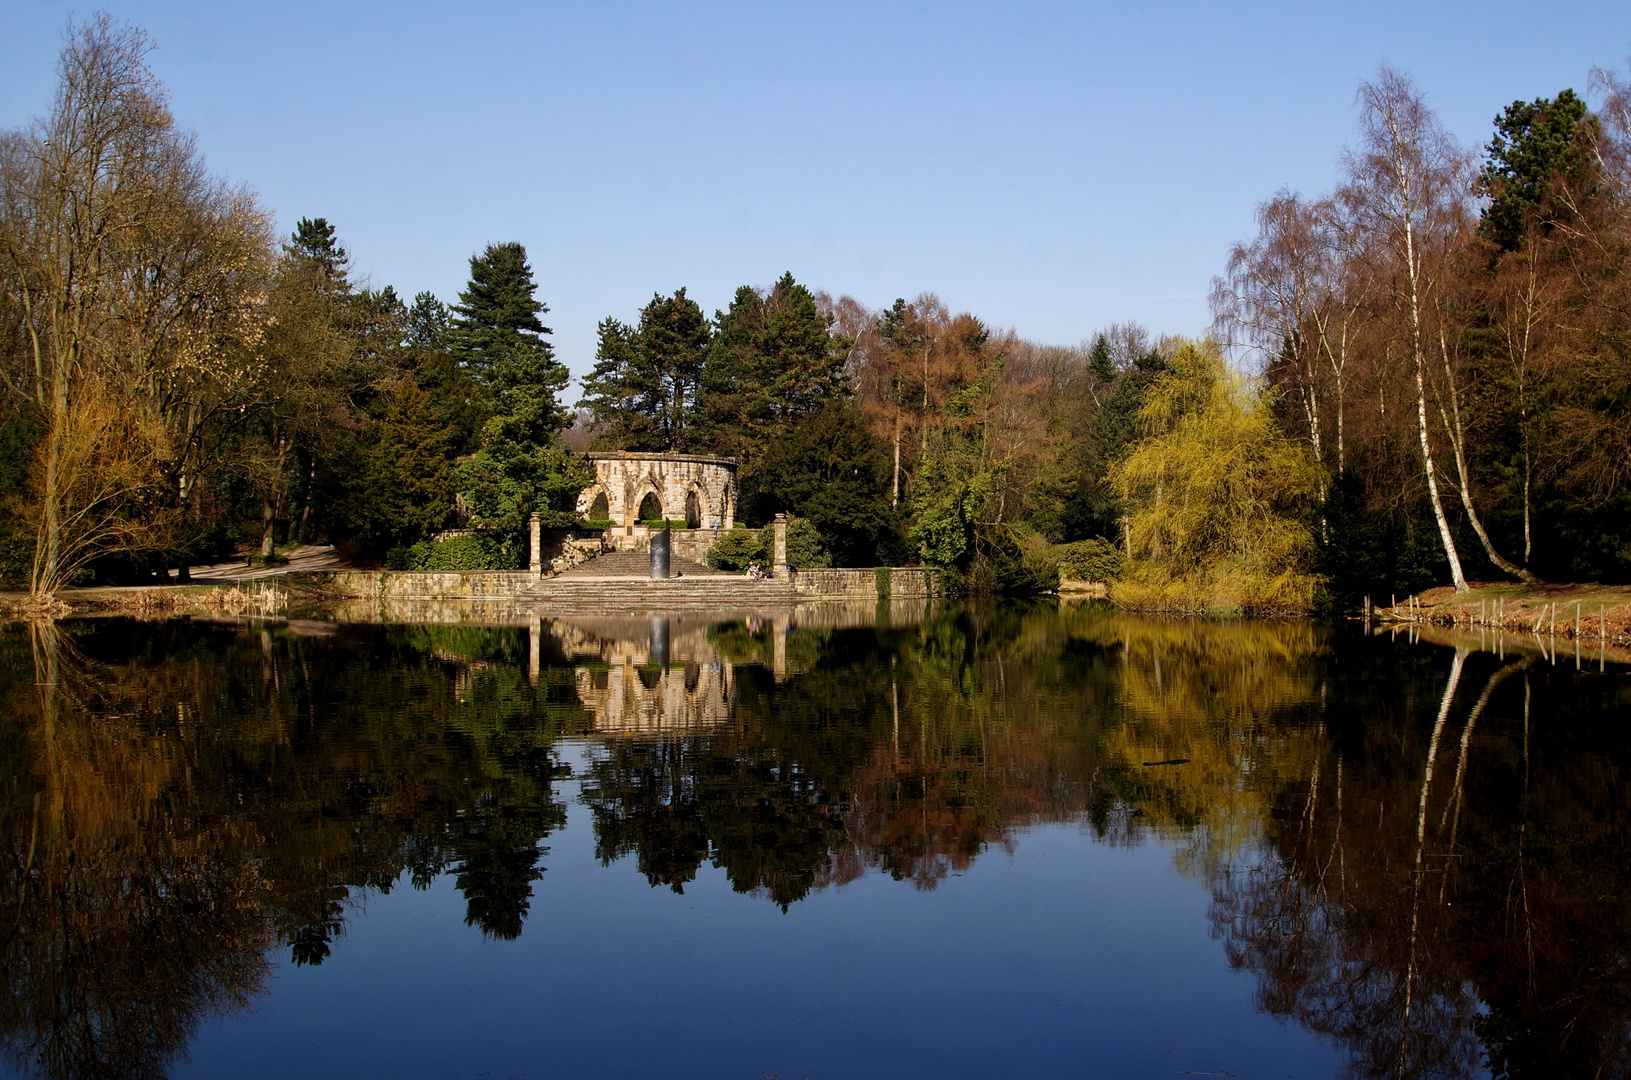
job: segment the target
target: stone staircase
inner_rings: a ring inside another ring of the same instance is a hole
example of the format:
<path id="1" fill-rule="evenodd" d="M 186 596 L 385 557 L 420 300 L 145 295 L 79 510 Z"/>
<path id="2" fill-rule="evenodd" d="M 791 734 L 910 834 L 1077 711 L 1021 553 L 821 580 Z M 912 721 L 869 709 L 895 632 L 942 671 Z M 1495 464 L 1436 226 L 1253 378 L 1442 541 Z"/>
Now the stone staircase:
<path id="1" fill-rule="evenodd" d="M 692 612 L 729 616 L 787 607 L 799 598 L 789 582 L 769 580 L 754 581 L 743 576 L 721 573 L 687 559 L 671 557 L 670 571 L 679 575 L 658 581 L 649 577 L 649 554 L 641 552 L 610 552 L 541 582 L 516 598 L 540 614 L 623 615 Z"/>
<path id="2" fill-rule="evenodd" d="M 547 580 L 552 581 L 584 579 L 637 579 L 650 580 L 649 553 L 614 551 L 601 554 Z M 678 556 L 670 556 L 670 573 L 682 578 L 707 576 L 731 577 L 697 562 Z"/>

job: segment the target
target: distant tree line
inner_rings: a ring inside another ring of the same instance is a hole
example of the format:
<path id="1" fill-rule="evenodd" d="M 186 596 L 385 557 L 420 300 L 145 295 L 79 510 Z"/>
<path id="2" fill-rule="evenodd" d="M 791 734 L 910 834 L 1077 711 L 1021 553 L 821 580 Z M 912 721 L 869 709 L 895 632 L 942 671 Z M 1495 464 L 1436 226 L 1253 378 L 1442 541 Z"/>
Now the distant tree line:
<path id="1" fill-rule="evenodd" d="M 1139 435 L 1137 409 L 1144 393 L 1167 364 L 1162 346 L 1135 324 L 1112 326 L 1085 348 L 1046 348 L 994 330 L 969 313 L 954 314 L 932 293 L 873 311 L 848 296 L 835 299 L 784 275 L 768 289 L 739 288 L 728 308 L 709 319 L 685 290 L 654 296 L 632 325 L 608 318 L 601 324 L 596 367 L 584 381 L 579 430 L 598 448 L 720 454 L 740 462 L 740 519 L 757 526 L 781 511 L 813 524 L 824 554 L 840 565 L 922 562 L 947 568 L 970 588 L 986 591 L 1036 591 L 1057 581 L 1055 544 L 1119 534 L 1122 502 L 1111 486 L 1110 467 Z"/>
<path id="2" fill-rule="evenodd" d="M 1631 87 L 1599 71 L 1596 113 L 1570 91 L 1504 109 L 1481 161 L 1450 140 L 1409 82 L 1388 71 L 1363 88 L 1361 130 L 1334 194 L 1314 199 L 1282 192 L 1259 208 L 1260 234 L 1234 248 L 1212 296 L 1217 325 L 1208 340 L 1157 339 L 1135 324 L 1113 324 L 1076 347 L 1037 345 L 923 294 L 877 310 L 782 277 L 766 288 L 744 286 L 710 318 L 684 288 L 656 296 L 629 322 L 607 317 L 575 411 L 522 245 L 497 243 L 471 258 L 469 281 L 453 305 L 359 282 L 330 222 L 305 218 L 281 241 L 254 197 L 207 174 L 193 140 L 175 129 L 140 32 L 100 17 L 70 32 L 50 113 L 0 140 L 0 578 L 48 595 L 71 583 L 143 581 L 248 547 L 274 561 L 282 544 L 328 539 L 362 562 L 457 567 L 521 565 L 530 513 L 554 529 L 580 526 L 574 496 L 592 479 L 583 448 L 721 454 L 740 462 L 739 520 L 759 526 L 781 512 L 801 520 L 800 550 L 817 564 L 934 564 L 954 586 L 985 593 L 1046 591 L 1065 573 L 1120 577 L 1120 599 L 1148 607 L 1296 610 L 1483 576 L 1624 579 L 1631 575 Z M 476 531 L 437 556 L 427 541 L 454 524 Z"/>

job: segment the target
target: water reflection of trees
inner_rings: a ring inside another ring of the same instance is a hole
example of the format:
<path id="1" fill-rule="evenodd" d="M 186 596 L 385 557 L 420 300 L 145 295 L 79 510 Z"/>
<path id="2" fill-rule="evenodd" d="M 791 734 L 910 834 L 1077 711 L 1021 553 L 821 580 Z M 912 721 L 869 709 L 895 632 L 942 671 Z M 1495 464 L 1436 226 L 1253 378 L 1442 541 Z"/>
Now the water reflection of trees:
<path id="1" fill-rule="evenodd" d="M 501 639 L 447 630 L 370 631 L 364 648 L 334 639 L 174 622 L 37 628 L 0 634 L 0 699 L 9 718 L 0 755 L 7 779 L 0 814 L 6 849 L 0 889 L 10 911 L 1 944 L 0 1037 L 14 1069 L 49 1077 L 161 1076 L 205 1017 L 241 1007 L 265 986 L 271 950 L 281 944 L 296 963 L 321 963 L 366 890 L 388 891 L 404 875 L 421 887 L 443 871 L 455 874 L 473 925 L 500 939 L 520 934 L 543 849 L 538 842 L 563 821 L 564 808 L 551 792 L 558 768 L 550 748 L 561 732 L 583 724 L 565 679 L 532 685 Z"/>
<path id="2" fill-rule="evenodd" d="M 991 846 L 1008 847 L 1019 829 L 1039 823 L 1080 820 L 1103 835 L 1131 840 L 1151 825 L 1186 838 L 1201 828 L 1249 832 L 1252 815 L 1239 805 L 1276 778 L 1263 772 L 1242 781 L 1243 728 L 1222 726 L 1248 712 L 1262 721 L 1312 697 L 1314 637 L 1307 627 L 1153 623 L 1114 616 L 1100 608 L 972 609 L 915 627 L 874 630 L 805 629 L 738 623 L 717 629 L 710 643 L 735 669 L 733 723 L 699 736 L 607 743 L 594 752 L 583 796 L 594 810 L 600 854 L 607 861 L 631 855 L 652 883 L 680 889 L 709 861 L 725 870 L 733 886 L 787 905 L 819 887 L 849 882 L 871 868 L 928 889 Z M 1152 758 L 1185 757 L 1191 765 L 1155 777 L 1142 765 Z M 1311 731 L 1286 737 L 1300 745 L 1317 737 Z"/>
<path id="3" fill-rule="evenodd" d="M 737 889 L 785 906 L 873 871 L 928 890 L 1038 823 L 1074 823 L 1112 844 L 1159 836 L 1213 893 L 1212 922 L 1230 961 L 1256 979 L 1259 1006 L 1342 1043 L 1357 1075 L 1626 1075 L 1629 1071 L 1624 767 L 1631 737 L 1613 727 L 1631 708 L 1623 681 L 1577 677 L 1540 663 L 1343 637 L 1306 626 L 1145 621 L 1090 607 L 969 609 L 914 626 L 740 622 L 704 630 L 677 623 L 620 637 L 614 628 L 280 627 L 107 623 L 0 635 L 0 701 L 15 720 L 0 734 L 6 901 L 0 1031 L 16 1068 L 49 1076 L 162 1075 L 205 1017 L 241 1007 L 264 987 L 274 955 L 320 964 L 369 893 L 450 874 L 466 899 L 468 923 L 499 939 L 522 934 L 550 832 L 562 825 L 560 737 L 587 738 L 583 793 L 603 861 L 627 859 L 652 885 L 680 890 L 711 864 Z"/>
<path id="4" fill-rule="evenodd" d="M 1214 921 L 1233 962 L 1258 976 L 1260 1006 L 1335 1038 L 1350 1049 L 1355 1074 L 1374 1076 L 1621 1076 L 1631 1074 L 1627 957 L 1631 952 L 1631 911 L 1625 906 L 1627 795 L 1620 781 L 1631 745 L 1620 721 L 1629 702 L 1623 683 L 1578 681 L 1535 666 L 1442 651 L 1430 655 L 1437 670 L 1412 682 L 1415 700 L 1389 713 L 1399 695 L 1370 692 L 1359 670 L 1332 684 L 1346 706 L 1329 710 L 1336 736 L 1304 778 L 1285 787 L 1267 821 L 1266 857 L 1221 866 L 1214 879 Z M 1418 692 L 1430 685 L 1440 697 L 1434 704 Z"/>
<path id="5" fill-rule="evenodd" d="M 1629 1075 L 1628 1030 L 1626 798 L 1617 782 L 1631 738 L 1612 729 L 1631 704 L 1623 682 L 1582 680 L 1534 662 L 1395 645 L 1306 626 L 1143 621 L 1102 612 L 998 609 L 878 635 L 791 631 L 783 649 L 796 676 L 780 684 L 769 676 L 770 630 L 729 629 L 715 643 L 739 658 L 734 725 L 706 736 L 609 745 L 596 754 L 587 786 L 603 859 L 632 855 L 653 884 L 681 888 L 711 859 L 737 888 L 786 904 L 874 869 L 928 889 L 1033 823 L 1076 820 L 1115 844 L 1157 834 L 1172 845 L 1179 868 L 1211 884 L 1213 925 L 1231 962 L 1256 976 L 1259 1006 L 1331 1038 L 1346 1049 L 1355 1076 Z"/>

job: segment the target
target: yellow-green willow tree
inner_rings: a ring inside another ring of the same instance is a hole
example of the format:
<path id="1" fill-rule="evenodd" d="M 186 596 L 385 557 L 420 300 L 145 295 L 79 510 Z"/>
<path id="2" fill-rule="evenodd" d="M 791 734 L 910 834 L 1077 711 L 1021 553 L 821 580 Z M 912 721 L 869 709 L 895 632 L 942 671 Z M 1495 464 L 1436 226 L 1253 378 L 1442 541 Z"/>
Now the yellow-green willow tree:
<path id="1" fill-rule="evenodd" d="M 50 596 L 95 555 L 118 550 L 163 550 L 179 543 L 179 518 L 207 452 L 207 432 L 225 418 L 241 414 L 257 389 L 262 299 L 271 256 L 270 223 L 250 195 L 209 176 L 190 136 L 176 130 L 161 86 L 146 65 L 146 36 L 103 15 L 70 31 L 60 62 L 57 93 L 49 113 L 26 130 L 0 133 L 0 355 L 8 391 L 39 431 L 28 515 L 35 537 L 29 588 L 37 596 Z"/>
<path id="2" fill-rule="evenodd" d="M 1112 471 L 1112 483 L 1130 509 L 1126 524 L 1130 559 L 1126 580 L 1115 585 L 1112 597 L 1125 606 L 1189 611 L 1218 608 L 1267 613 L 1305 611 L 1313 604 L 1315 579 L 1308 571 L 1315 541 L 1306 515 L 1320 486 L 1319 470 L 1306 447 L 1286 436 L 1275 422 L 1264 388 L 1226 367 L 1214 344 L 1185 342 L 1173 352 L 1169 369 L 1150 389 L 1138 416 L 1146 435 Z"/>

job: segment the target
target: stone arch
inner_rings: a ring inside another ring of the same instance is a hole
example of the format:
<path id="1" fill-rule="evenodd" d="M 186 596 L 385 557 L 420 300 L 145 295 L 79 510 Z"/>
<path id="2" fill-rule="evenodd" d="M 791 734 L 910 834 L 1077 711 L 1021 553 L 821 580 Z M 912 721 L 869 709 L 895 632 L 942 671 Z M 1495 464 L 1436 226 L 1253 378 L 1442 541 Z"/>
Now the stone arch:
<path id="1" fill-rule="evenodd" d="M 577 512 L 587 520 L 604 520 L 612 517 L 609 490 L 602 484 L 598 483 L 580 492 L 576 504 Z"/>
<path id="2" fill-rule="evenodd" d="M 659 496 L 655 489 L 648 489 L 640 500 L 635 517 L 635 521 L 659 520 L 664 517 L 664 512 Z"/>
<path id="3" fill-rule="evenodd" d="M 727 459 L 678 454 L 594 453 L 586 455 L 596 470 L 596 481 L 580 493 L 578 507 L 585 513 L 600 490 L 607 492 L 609 518 L 621 528 L 611 542 L 633 545 L 640 543 L 621 527 L 637 525 L 643 517 L 653 520 L 652 514 L 678 522 L 683 516 L 692 526 L 730 528 L 736 507 L 736 463 Z M 648 495 L 656 500 L 656 506 L 640 506 Z M 690 505 L 694 493 L 695 507 Z"/>

